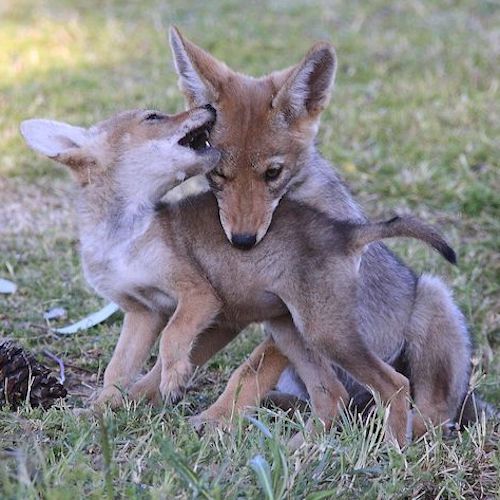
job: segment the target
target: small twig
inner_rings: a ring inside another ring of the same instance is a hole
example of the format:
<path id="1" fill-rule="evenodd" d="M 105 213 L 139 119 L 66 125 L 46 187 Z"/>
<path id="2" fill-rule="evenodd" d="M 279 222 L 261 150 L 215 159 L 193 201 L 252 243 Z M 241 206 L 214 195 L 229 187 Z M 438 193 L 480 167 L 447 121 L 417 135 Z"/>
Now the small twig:
<path id="1" fill-rule="evenodd" d="M 65 368 L 64 363 L 61 358 L 58 357 L 53 354 L 49 351 L 45 349 L 43 352 L 44 354 L 45 355 L 55 361 L 59 366 L 60 373 L 59 380 L 61 384 L 64 384 L 65 380 Z"/>
<path id="2" fill-rule="evenodd" d="M 93 375 L 95 372 L 95 370 L 93 370 L 83 367 L 77 366 L 77 365 L 66 362 L 65 365 L 68 368 L 74 369 L 75 370 L 80 371 Z"/>

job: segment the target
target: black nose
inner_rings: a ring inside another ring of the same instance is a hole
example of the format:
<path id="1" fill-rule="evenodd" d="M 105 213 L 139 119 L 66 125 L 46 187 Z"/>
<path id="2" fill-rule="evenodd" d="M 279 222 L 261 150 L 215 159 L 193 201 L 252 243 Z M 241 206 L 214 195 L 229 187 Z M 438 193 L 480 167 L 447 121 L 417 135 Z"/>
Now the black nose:
<path id="1" fill-rule="evenodd" d="M 240 234 L 232 234 L 231 241 L 234 246 L 240 249 L 247 250 L 251 248 L 255 245 L 256 241 L 256 235 L 244 233 Z"/>
<path id="2" fill-rule="evenodd" d="M 205 109 L 211 112 L 214 116 L 215 118 L 216 114 L 216 110 L 211 104 L 207 104 L 203 106 L 204 108 Z"/>

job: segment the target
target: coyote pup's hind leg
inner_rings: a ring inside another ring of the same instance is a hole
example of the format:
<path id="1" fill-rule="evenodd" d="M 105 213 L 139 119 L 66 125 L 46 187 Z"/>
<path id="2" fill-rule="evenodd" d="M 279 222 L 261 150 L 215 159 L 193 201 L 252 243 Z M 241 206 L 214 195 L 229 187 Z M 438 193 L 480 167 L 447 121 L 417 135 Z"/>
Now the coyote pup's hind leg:
<path id="1" fill-rule="evenodd" d="M 452 298 L 450 291 L 440 279 L 429 275 L 423 275 L 418 280 L 415 304 L 409 324 L 407 351 L 413 395 L 416 408 L 413 423 L 413 433 L 416 438 L 426 432 L 426 424 L 439 425 L 454 421 L 458 414 L 468 386 L 470 371 L 471 345 L 464 318 Z"/>
<path id="2" fill-rule="evenodd" d="M 246 361 L 233 372 L 224 391 L 215 402 L 206 410 L 190 419 L 191 424 L 197 429 L 201 429 L 204 425 L 209 424 L 213 426 L 228 424 L 234 414 L 241 414 L 249 407 L 259 405 L 262 399 L 277 383 L 280 375 L 289 362 L 277 347 L 272 339 L 267 338 L 257 346 Z"/>

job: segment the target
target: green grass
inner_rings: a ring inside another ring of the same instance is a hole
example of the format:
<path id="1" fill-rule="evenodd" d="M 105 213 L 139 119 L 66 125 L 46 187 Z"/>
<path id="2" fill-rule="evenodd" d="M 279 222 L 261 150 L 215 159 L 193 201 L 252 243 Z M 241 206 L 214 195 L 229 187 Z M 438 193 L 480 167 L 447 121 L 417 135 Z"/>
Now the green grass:
<path id="1" fill-rule="evenodd" d="M 185 417 L 206 407 L 220 393 L 229 375 L 261 337 L 258 328 L 249 329 L 198 373 L 193 390 L 179 406 L 161 410 L 131 405 L 99 420 L 74 414 L 72 407 L 86 407 L 88 393 L 96 386 L 118 336 L 121 317 L 68 339 L 50 334 L 41 313 L 56 305 L 65 307 L 73 320 L 95 310 L 103 302 L 86 287 L 81 274 L 68 175 L 28 150 L 18 134 L 19 121 L 33 117 L 49 117 L 87 126 L 122 108 L 156 106 L 172 112 L 183 108 L 166 39 L 166 27 L 174 22 L 190 37 L 235 68 L 256 75 L 296 62 L 316 39 L 329 38 L 336 46 L 340 66 L 333 100 L 322 121 L 320 149 L 337 166 L 372 217 L 408 210 L 440 224 L 459 252 L 459 269 L 452 269 L 417 244 L 393 246 L 416 270 L 437 272 L 448 281 L 468 319 L 475 344 L 474 379 L 486 400 L 500 405 L 499 354 L 500 121 L 498 28 L 500 12 L 496 1 L 341 2 L 332 0 L 253 2 L 175 0 L 134 2 L 53 0 L 49 2 L 4 0 L 0 11 L 0 276 L 14 280 L 20 288 L 13 296 L 0 296 L 0 336 L 10 336 L 39 354 L 46 348 L 66 361 L 71 396 L 65 405 L 46 412 L 24 408 L 17 412 L 0 411 L 0 498 L 68 498 L 91 497 L 188 498 L 195 496 L 214 498 L 493 498 L 498 494 L 499 434 L 493 423 L 481 423 L 451 440 L 436 434 L 410 446 L 402 456 L 380 441 L 380 413 L 361 426 L 346 416 L 342 427 L 293 454 L 285 448 L 286 438 L 299 423 L 265 410 L 258 412 L 259 424 L 240 421 L 234 433 L 213 432 L 200 439 L 190 428 Z"/>

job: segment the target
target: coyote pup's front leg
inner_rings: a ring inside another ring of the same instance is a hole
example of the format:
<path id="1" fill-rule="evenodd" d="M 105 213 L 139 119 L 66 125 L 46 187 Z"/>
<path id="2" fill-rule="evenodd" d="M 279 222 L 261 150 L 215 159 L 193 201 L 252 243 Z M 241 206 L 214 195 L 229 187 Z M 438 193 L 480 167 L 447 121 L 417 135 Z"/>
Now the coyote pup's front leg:
<path id="1" fill-rule="evenodd" d="M 198 335 L 206 329 L 219 313 L 221 305 L 219 300 L 208 283 L 200 278 L 194 279 L 192 276 L 189 280 L 183 277 L 183 290 L 178 293 L 178 302 L 176 310 L 170 321 L 161 334 L 159 357 L 161 361 L 161 371 L 160 392 L 165 401 L 177 402 L 182 396 L 183 390 L 187 384 L 193 372 L 193 365 L 190 358 L 192 347 Z"/>
<path id="2" fill-rule="evenodd" d="M 161 329 L 166 322 L 166 318 L 160 314 L 144 310 L 126 312 L 120 337 L 110 361 L 104 373 L 104 383 L 103 388 L 95 402 L 96 407 L 108 404 L 115 407 L 120 405 L 122 401 L 121 389 L 126 389 L 139 373 Z"/>

